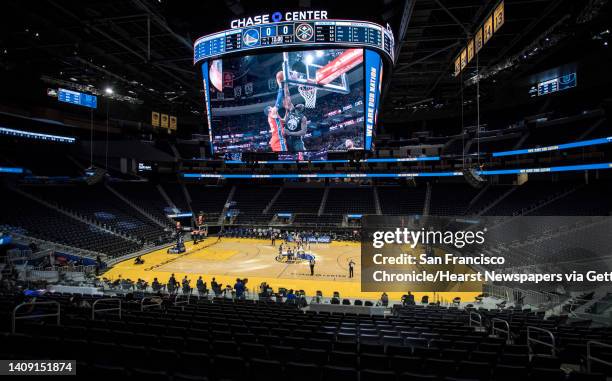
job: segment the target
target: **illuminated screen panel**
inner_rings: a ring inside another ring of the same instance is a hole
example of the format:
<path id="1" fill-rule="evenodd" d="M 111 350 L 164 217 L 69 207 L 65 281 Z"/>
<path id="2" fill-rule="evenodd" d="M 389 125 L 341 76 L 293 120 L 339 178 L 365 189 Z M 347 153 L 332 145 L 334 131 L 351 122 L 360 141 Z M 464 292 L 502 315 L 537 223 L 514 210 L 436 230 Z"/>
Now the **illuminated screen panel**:
<path id="1" fill-rule="evenodd" d="M 369 148 L 378 105 L 382 64 L 379 54 L 358 48 L 350 49 L 331 49 L 283 52 L 223 58 L 207 62 L 202 67 L 205 83 L 211 141 L 214 152 L 221 154 L 247 152 L 275 152 L 292 154 L 302 152 L 313 152 L 312 157 L 322 157 L 327 152 Z M 368 130 L 366 134 L 366 108 L 371 117 L 367 118 Z M 366 105 L 366 82 L 364 78 L 368 80 Z"/>
<path id="2" fill-rule="evenodd" d="M 228 53 L 234 53 L 257 49 L 276 48 L 290 46 L 295 48 L 311 46 L 315 44 L 322 47 L 341 44 L 345 46 L 370 48 L 375 49 L 386 55 L 392 62 L 394 58 L 394 38 L 391 30 L 375 23 L 361 21 L 339 20 L 319 20 L 317 21 L 293 21 L 256 25 L 243 26 L 199 38 L 194 45 L 194 63 L 218 57 Z"/>
<path id="3" fill-rule="evenodd" d="M 381 58 L 378 53 L 370 50 L 365 50 L 365 75 L 366 79 L 365 90 L 365 108 L 366 112 L 365 121 L 365 137 L 364 148 L 368 150 L 372 149 L 372 144 L 374 133 L 374 129 L 377 123 L 380 95 L 382 91 L 382 84 L 383 66 Z"/>
<path id="4" fill-rule="evenodd" d="M 576 73 L 571 73 L 566 75 L 565 75 L 543 81 L 539 82 L 537 85 L 532 87 L 529 92 L 532 97 L 539 96 L 543 96 L 576 87 L 577 83 Z"/>
<path id="5" fill-rule="evenodd" d="M 97 96 L 93 95 L 70 90 L 59 88 L 57 95 L 59 101 L 62 102 L 69 103 L 86 107 L 91 108 L 97 108 Z"/>

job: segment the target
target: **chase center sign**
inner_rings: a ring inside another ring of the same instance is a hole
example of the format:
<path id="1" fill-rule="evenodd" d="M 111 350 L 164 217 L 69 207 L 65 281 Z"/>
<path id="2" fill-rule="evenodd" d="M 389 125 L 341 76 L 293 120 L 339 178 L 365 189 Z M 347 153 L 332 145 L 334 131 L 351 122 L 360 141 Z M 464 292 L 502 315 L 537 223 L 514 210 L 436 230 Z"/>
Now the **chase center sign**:
<path id="1" fill-rule="evenodd" d="M 291 11 L 284 13 L 278 11 L 273 13 L 254 16 L 232 20 L 230 24 L 231 28 L 241 28 L 255 25 L 273 23 L 284 21 L 322 20 L 328 19 L 326 10 L 309 10 L 307 11 Z"/>

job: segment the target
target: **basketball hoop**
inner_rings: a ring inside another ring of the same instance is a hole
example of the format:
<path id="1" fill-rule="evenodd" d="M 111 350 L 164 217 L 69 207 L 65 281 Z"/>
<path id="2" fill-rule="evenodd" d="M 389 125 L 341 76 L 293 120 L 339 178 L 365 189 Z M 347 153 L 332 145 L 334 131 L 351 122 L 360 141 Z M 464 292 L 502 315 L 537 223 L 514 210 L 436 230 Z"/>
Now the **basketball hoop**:
<path id="1" fill-rule="evenodd" d="M 316 104 L 316 100 L 317 88 L 315 87 L 302 84 L 298 84 L 298 91 L 303 98 L 305 102 L 305 108 L 315 108 Z M 306 75 L 293 70 L 289 72 L 290 79 L 305 79 Z"/>
<path id="2" fill-rule="evenodd" d="M 310 109 L 315 108 L 316 104 L 316 102 L 317 88 L 315 87 L 303 85 L 299 85 L 298 90 L 301 96 L 304 98 L 305 102 L 305 107 Z"/>

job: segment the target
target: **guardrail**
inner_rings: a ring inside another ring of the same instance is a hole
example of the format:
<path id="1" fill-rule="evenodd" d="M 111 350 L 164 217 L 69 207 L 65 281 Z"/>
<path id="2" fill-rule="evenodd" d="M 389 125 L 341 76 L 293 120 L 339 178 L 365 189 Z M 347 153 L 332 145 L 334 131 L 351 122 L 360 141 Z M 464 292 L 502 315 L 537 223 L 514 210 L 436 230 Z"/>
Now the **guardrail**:
<path id="1" fill-rule="evenodd" d="M 508 302 L 515 303 L 520 302 L 524 304 L 543 305 L 551 304 L 555 305 L 560 303 L 560 299 L 559 295 L 546 292 L 541 292 L 530 290 L 526 290 L 504 286 L 488 284 L 483 284 L 483 292 L 500 299 L 507 300 Z"/>
<path id="2" fill-rule="evenodd" d="M 589 373 L 592 372 L 592 363 L 593 361 L 604 364 L 608 366 L 612 366 L 612 362 L 597 358 L 592 355 L 591 348 L 594 344 L 595 345 L 606 348 L 612 348 L 612 344 L 603 343 L 598 341 L 588 341 L 587 344 L 587 370 Z"/>
<path id="3" fill-rule="evenodd" d="M 184 310 L 184 306 L 190 304 L 190 294 L 176 294 L 174 297 L 173 306 L 182 306 L 183 311 Z"/>
<path id="4" fill-rule="evenodd" d="M 470 311 L 469 316 L 469 325 L 470 327 L 481 328 L 482 326 L 482 317 L 480 314 Z"/>
<path id="5" fill-rule="evenodd" d="M 150 297 L 145 297 L 141 299 L 140 304 L 141 307 L 140 310 L 143 311 L 146 309 L 154 308 L 158 307 L 157 308 L 161 309 L 161 302 L 159 303 L 156 302 L 148 304 L 145 304 L 145 302 L 150 301 L 154 301 L 152 300 L 156 298 Z"/>
<path id="6" fill-rule="evenodd" d="M 74 266 L 43 266 L 33 267 L 28 270 L 31 271 L 57 271 L 59 275 L 59 273 L 77 272 L 90 273 L 94 272 L 96 267 L 95 265 L 78 265 Z"/>
<path id="7" fill-rule="evenodd" d="M 531 344 L 531 343 L 535 343 L 543 345 L 550 348 L 552 356 L 555 356 L 556 352 L 555 339 L 553 333 L 550 331 L 542 328 L 531 326 L 527 326 L 527 343 L 529 350 L 530 354 L 533 354 L 533 350 Z M 550 336 L 551 342 L 547 342 L 537 339 L 531 337 L 531 332 L 533 331 L 543 332 Z"/>
<path id="8" fill-rule="evenodd" d="M 497 333 L 498 332 L 506 334 L 508 343 L 511 339 L 510 326 L 507 320 L 496 318 L 492 318 L 491 321 L 491 331 L 493 335 L 496 335 Z M 502 324 L 506 329 L 501 328 L 497 327 L 495 323 L 499 323 L 497 325 Z"/>
<path id="9" fill-rule="evenodd" d="M 12 333 L 16 333 L 16 320 L 22 320 L 39 318 L 44 317 L 56 317 L 56 324 L 60 326 L 60 313 L 61 305 L 56 301 L 44 301 L 42 302 L 30 302 L 22 303 L 18 305 L 13 309 L 11 322 L 12 324 Z M 53 313 L 45 314 L 36 314 L 20 316 L 15 315 L 19 309 L 25 306 L 39 306 L 41 305 L 53 305 L 57 306 L 57 312 Z"/>
<path id="10" fill-rule="evenodd" d="M 116 298 L 103 298 L 97 300 L 93 302 L 92 307 L 92 315 L 91 313 L 92 320 L 95 320 L 95 314 L 101 312 L 118 311 L 119 318 L 121 318 L 121 311 L 122 309 L 121 304 L 121 300 Z M 113 302 L 111 303 L 117 302 L 118 306 L 119 307 L 114 307 L 96 310 L 96 305 L 101 302 Z"/>

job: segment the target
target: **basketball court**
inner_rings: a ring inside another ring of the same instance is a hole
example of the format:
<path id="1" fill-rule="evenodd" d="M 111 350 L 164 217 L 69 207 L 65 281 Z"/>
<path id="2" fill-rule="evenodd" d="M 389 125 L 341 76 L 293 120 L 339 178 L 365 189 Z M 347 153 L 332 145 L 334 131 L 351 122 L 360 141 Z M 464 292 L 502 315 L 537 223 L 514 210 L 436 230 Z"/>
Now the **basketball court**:
<path id="1" fill-rule="evenodd" d="M 142 256 L 145 265 L 134 265 L 133 258 L 117 264 L 102 276 L 113 281 L 120 276 L 134 281 L 140 278 L 150 283 L 156 276 L 160 282 L 165 283 L 173 272 L 179 281 L 186 275 L 191 281 L 191 286 L 195 287 L 196 280 L 201 275 L 209 288 L 213 276 L 220 283 L 234 285 L 236 278 L 247 278 L 249 290 L 256 290 L 262 282 L 266 282 L 275 289 L 281 287 L 297 290 L 304 290 L 308 296 L 314 296 L 319 289 L 325 297 L 330 297 L 337 290 L 342 298 L 360 298 L 374 300 L 380 299 L 380 292 L 362 292 L 360 280 L 360 244 L 356 242 L 337 242 L 312 244 L 308 253 L 314 255 L 316 260 L 315 273 L 311 277 L 308 261 L 297 261 L 293 263 L 278 260 L 278 246 L 271 246 L 270 240 L 239 238 L 224 238 L 218 243 L 216 237 L 212 237 L 194 246 L 190 241 L 186 243 L 186 252 L 182 254 L 167 254 L 166 249 L 161 249 Z M 461 296 L 463 301 L 472 301 L 478 293 L 471 292 L 425 293 L 413 292 L 417 301 L 422 295 L 429 294 L 430 301 L 439 300 L 449 303 L 455 296 Z M 348 265 L 351 260 L 355 262 L 354 277 L 349 279 Z M 404 292 L 390 292 L 389 297 L 393 300 L 399 300 Z"/>

